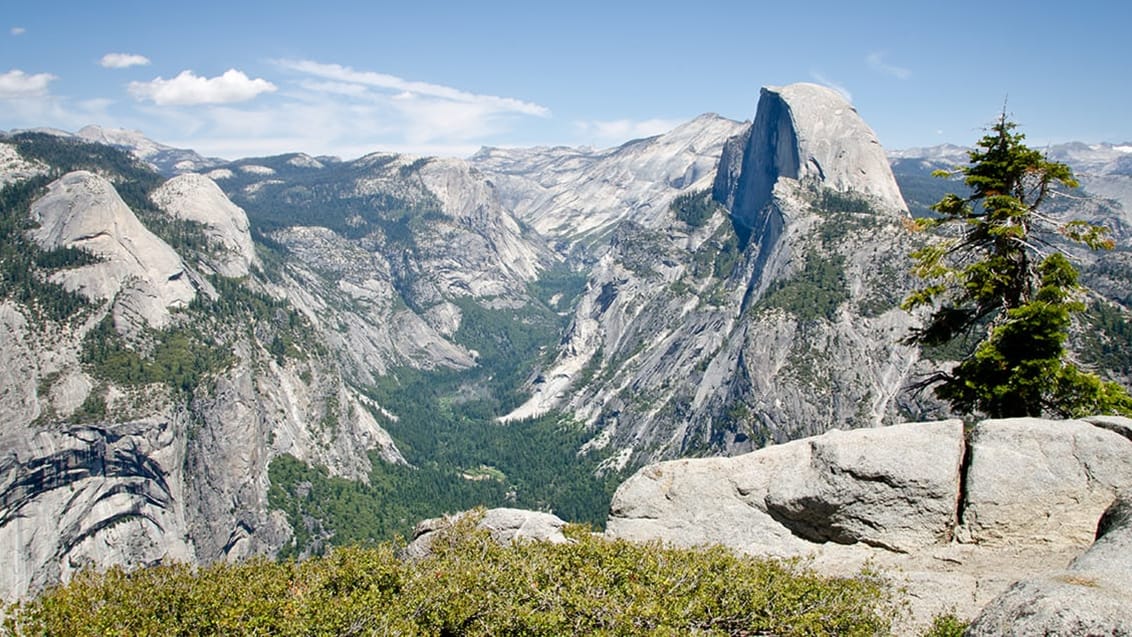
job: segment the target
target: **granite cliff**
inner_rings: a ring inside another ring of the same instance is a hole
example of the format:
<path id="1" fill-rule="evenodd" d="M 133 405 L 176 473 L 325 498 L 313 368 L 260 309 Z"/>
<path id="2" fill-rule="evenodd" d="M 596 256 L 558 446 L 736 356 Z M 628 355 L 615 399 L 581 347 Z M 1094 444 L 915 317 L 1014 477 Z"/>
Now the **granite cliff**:
<path id="1" fill-rule="evenodd" d="M 496 494 L 494 504 L 556 508 L 582 477 L 598 485 L 657 460 L 698 455 L 734 455 L 828 431 L 942 417 L 939 404 L 907 391 L 909 381 L 938 363 L 900 342 L 916 319 L 897 308 L 909 285 L 905 256 L 917 239 L 907 228 L 908 212 L 878 141 L 853 107 L 834 92 L 811 84 L 764 89 L 752 124 L 706 114 L 662 135 L 607 149 L 485 149 L 467 161 L 375 153 L 351 161 L 295 154 L 223 162 L 162 146 L 127 132 L 86 128 L 79 136 L 23 134 L 0 137 L 0 183 L 5 186 L 0 292 L 0 547 L 5 547 L 0 597 L 22 596 L 88 565 L 143 564 L 172 558 L 206 562 L 290 549 L 299 554 L 346 536 L 323 511 L 268 504 L 272 487 L 308 504 L 316 476 L 390 500 L 389 466 L 416 476 L 441 474 L 445 493 L 477 485 Z M 767 500 L 785 547 L 852 542 L 890 553 L 996 527 L 994 508 L 974 506 L 963 524 L 954 523 L 952 474 L 966 456 L 951 424 L 922 428 L 921 436 L 946 428 L 929 482 L 911 478 L 899 488 L 933 503 L 905 523 L 808 507 L 845 486 L 822 473 L 841 462 L 836 444 L 776 448 L 769 455 L 805 466 Z M 1095 331 L 1099 365 L 1116 376 L 1129 375 L 1120 305 Z M 1090 263 L 1106 302 L 1127 302 L 1127 251 Z M 544 498 L 531 483 L 551 459 L 583 474 L 564 472 L 541 482 L 574 481 Z M 271 464 L 285 457 L 310 471 L 286 484 L 270 479 Z M 862 498 L 891 497 L 895 511 L 906 501 L 879 482 Z M 1088 208 L 1105 218 L 1125 214 L 1117 201 Z M 106 145 L 126 149 L 165 172 L 165 178 Z M 595 486 L 590 509 L 604 515 L 603 486 Z M 1131 239 L 1117 222 L 1121 247 Z"/>

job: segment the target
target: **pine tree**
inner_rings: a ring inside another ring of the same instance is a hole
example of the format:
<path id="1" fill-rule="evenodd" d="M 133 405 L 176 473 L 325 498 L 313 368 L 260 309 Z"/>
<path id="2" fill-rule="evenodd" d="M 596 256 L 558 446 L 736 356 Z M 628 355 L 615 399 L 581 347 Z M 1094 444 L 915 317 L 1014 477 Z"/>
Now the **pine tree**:
<path id="1" fill-rule="evenodd" d="M 931 208 L 940 216 L 919 221 L 919 227 L 939 230 L 940 236 L 912 254 L 915 274 L 926 283 L 906 298 L 904 308 L 932 307 L 924 326 L 912 334 L 909 341 L 935 347 L 983 333 L 979 342 L 952 369 L 929 376 L 920 385 L 935 386 L 935 394 L 963 413 L 981 412 L 991 417 L 1032 416 L 1076 417 L 1104 413 L 1132 414 L 1132 398 L 1124 388 L 1081 369 L 1070 360 L 1065 346 L 1074 315 L 1084 309 L 1076 270 L 1064 252 L 1065 239 L 1099 250 L 1114 247 L 1106 228 L 1078 220 L 1063 222 L 1046 213 L 1042 207 L 1058 187 L 1075 188 L 1078 184 L 1068 166 L 1047 160 L 1043 154 L 1024 145 L 1024 137 L 1004 113 L 969 155 L 969 164 L 952 171 L 937 171 L 937 177 L 962 176 L 970 195 L 948 194 Z"/>

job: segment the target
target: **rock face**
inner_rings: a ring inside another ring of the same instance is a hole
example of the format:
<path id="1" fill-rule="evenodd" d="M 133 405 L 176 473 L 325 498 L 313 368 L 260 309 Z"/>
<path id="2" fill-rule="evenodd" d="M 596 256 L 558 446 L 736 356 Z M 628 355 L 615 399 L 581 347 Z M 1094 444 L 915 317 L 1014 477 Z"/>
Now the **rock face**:
<path id="1" fill-rule="evenodd" d="M 966 634 L 973 637 L 1041 635 L 1101 635 L 1124 636 L 1132 634 L 1132 513 L 1132 499 L 1125 495 L 1108 509 L 1098 525 L 1096 542 L 1062 571 L 1042 577 L 1017 582 L 983 609 L 970 626 Z"/>
<path id="2" fill-rule="evenodd" d="M 721 544 L 756 555 L 814 556 L 818 565 L 835 571 L 870 563 L 896 573 L 897 582 L 908 586 L 915 621 L 922 622 L 953 605 L 967 617 L 1017 579 L 1060 568 L 1091 541 L 1098 519 L 1119 494 L 1132 488 L 1132 442 L 1113 432 L 1082 421 L 1007 420 L 981 421 L 972 431 L 966 445 L 962 423 L 955 420 L 823 434 L 734 457 L 670 461 L 644 467 L 619 487 L 613 499 L 607 530 L 609 536 L 640 541 L 659 540 L 680 545 Z M 1118 532 L 1078 560 L 1079 570 L 1100 568 L 1100 553 L 1127 540 Z"/>
<path id="3" fill-rule="evenodd" d="M 113 301 L 116 324 L 122 329 L 125 325 L 162 327 L 169 321 L 169 309 L 186 306 L 195 296 L 195 290 L 187 278 L 184 264 L 177 253 L 142 224 L 106 179 L 85 171 L 77 171 L 65 175 L 51 184 L 46 195 L 35 202 L 31 210 L 32 220 L 40 226 L 30 232 L 32 238 L 45 249 L 76 248 L 86 251 L 100 258 L 100 262 L 60 272 L 53 276 L 67 289 L 79 292 L 91 300 Z"/>
<path id="4" fill-rule="evenodd" d="M 934 408 L 904 391 L 910 377 L 920 371 L 917 351 L 900 343 L 914 321 L 897 307 L 910 283 L 906 258 L 914 239 L 904 226 L 907 213 L 881 147 L 853 108 L 836 93 L 810 84 L 765 90 L 752 126 L 721 127 L 703 118 L 667 135 L 629 145 L 591 166 L 612 168 L 615 156 L 670 144 L 669 137 L 701 139 L 691 147 L 710 147 L 722 154 L 716 175 L 688 167 L 696 181 L 683 180 L 628 215 L 623 207 L 586 216 L 608 220 L 609 245 L 591 268 L 588 286 L 555 359 L 531 383 L 532 398 L 507 418 L 524 418 L 563 408 L 601 434 L 591 447 L 607 450 L 611 466 L 621 467 L 685 455 L 733 454 L 843 426 L 870 426 L 938 415 Z M 519 202 L 538 201 L 540 219 L 555 218 L 546 207 L 561 206 L 566 217 L 571 216 L 565 199 L 515 194 Z M 631 170 L 608 172 L 597 173 L 631 184 L 650 178 Z M 499 152 L 477 158 L 485 171 L 506 169 Z M 546 224 L 545 231 L 569 243 L 578 236 Z M 506 196 L 512 182 L 498 179 Z"/>
<path id="5" fill-rule="evenodd" d="M 44 251 L 78 247 L 94 257 L 96 262 L 32 271 L 91 300 L 64 318 L 46 316 L 30 301 L 15 295 L 0 300 L 0 550 L 0 599 L 13 600 L 70 577 L 82 567 L 133 566 L 172 560 L 200 563 L 273 553 L 291 536 L 284 515 L 267 510 L 268 464 L 280 454 L 289 454 L 341 476 L 364 481 L 372 467 L 373 454 L 388 462 L 405 462 L 373 414 L 381 409 L 350 387 L 317 331 L 248 267 L 255 262 L 245 217 L 207 178 L 179 178 L 155 196 L 174 218 L 192 220 L 182 256 L 147 228 L 119 196 L 111 179 L 131 179 L 104 167 L 107 177 L 81 171 L 68 173 L 51 184 L 43 196 L 28 202 L 29 238 Z M 109 316 L 117 329 L 102 330 Z"/>
<path id="6" fill-rule="evenodd" d="M 563 543 L 568 541 L 562 531 L 566 523 L 555 515 L 548 513 L 508 508 L 496 508 L 487 510 L 476 524 L 477 528 L 488 530 L 494 540 L 502 544 L 521 540 Z M 413 541 L 405 548 L 405 553 L 408 557 L 418 559 L 427 555 L 435 538 L 435 534 L 449 528 L 465 515 L 476 514 L 475 512 L 466 512 L 455 516 L 425 520 L 419 523 L 414 530 Z"/>
<path id="7" fill-rule="evenodd" d="M 0 187 L 44 173 L 48 167 L 40 163 L 28 161 L 21 156 L 11 144 L 0 143 Z"/>
<path id="8" fill-rule="evenodd" d="M 157 206 L 174 218 L 202 224 L 212 246 L 208 253 L 205 265 L 215 273 L 227 277 L 242 277 L 248 275 L 250 266 L 256 261 L 255 250 L 246 213 L 232 203 L 218 186 L 210 178 L 197 174 L 184 174 L 167 181 L 152 194 L 151 198 Z"/>
<path id="9" fill-rule="evenodd" d="M 639 540 L 660 538 L 684 545 L 719 543 L 745 551 L 781 555 L 797 554 L 827 542 L 842 544 L 860 543 L 905 552 L 947 541 L 956 522 L 963 443 L 962 422 L 951 420 L 933 423 L 916 423 L 847 432 L 833 431 L 819 436 L 790 442 L 732 458 L 674 460 L 645 467 L 620 486 L 613 499 L 607 530 L 611 536 Z"/>
<path id="10" fill-rule="evenodd" d="M 834 90 L 813 84 L 799 83 L 780 88 L 771 86 L 762 89 L 755 120 L 743 152 L 740 179 L 728 182 L 729 175 L 723 172 L 717 186 L 732 203 L 732 210 L 744 221 L 752 221 L 772 200 L 774 186 L 780 177 L 803 182 L 815 181 L 840 192 L 852 191 L 868 197 L 881 209 L 902 212 L 906 207 L 890 168 L 888 160 L 874 133 L 848 102 Z"/>
<path id="11" fill-rule="evenodd" d="M 1058 543 L 1085 544 L 1093 539 L 1096 521 L 1120 490 L 1132 487 L 1132 464 L 1128 461 L 1131 442 L 1112 431 L 1081 421 L 1052 422 L 1033 419 L 1010 419 L 981 425 L 972 432 L 969 450 L 972 460 L 968 473 L 963 522 L 971 541 L 985 545 Z"/>
<path id="12" fill-rule="evenodd" d="M 182 452 L 182 442 L 177 439 L 172 422 L 150 421 L 118 424 L 108 428 L 76 427 L 60 432 L 41 432 L 31 438 L 8 430 L 0 440 L 5 453 L 0 459 L 0 546 L 5 547 L 0 562 L 0 591 L 7 600 L 63 580 L 82 567 L 151 564 L 164 560 L 189 561 L 195 557 L 190 538 L 183 531 L 185 510 L 180 504 L 185 494 L 182 477 L 168 470 Z"/>
<path id="13" fill-rule="evenodd" d="M 504 204 L 521 219 L 543 234 L 558 240 L 560 249 L 568 250 L 575 244 L 596 244 L 626 219 L 649 227 L 664 223 L 669 200 L 680 192 L 703 188 L 711 184 L 724 142 L 745 128 L 742 124 L 713 114 L 705 114 L 663 135 L 629 142 L 613 149 L 597 150 L 558 147 L 526 149 L 483 149 L 469 160 L 472 165 L 490 177 Z"/>

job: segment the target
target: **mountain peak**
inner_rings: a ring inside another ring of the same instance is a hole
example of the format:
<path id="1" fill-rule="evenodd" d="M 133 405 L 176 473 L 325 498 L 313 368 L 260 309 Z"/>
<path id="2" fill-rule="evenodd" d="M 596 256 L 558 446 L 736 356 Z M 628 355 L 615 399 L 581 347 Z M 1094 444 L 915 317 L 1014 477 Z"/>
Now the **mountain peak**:
<path id="1" fill-rule="evenodd" d="M 852 191 L 869 197 L 879 209 L 902 213 L 907 210 L 883 149 L 872 130 L 859 115 L 854 107 L 837 91 L 813 84 L 800 83 L 782 87 L 764 87 L 761 92 L 755 117 L 744 147 L 735 146 L 729 151 L 742 157 L 724 155 L 715 188 L 716 198 L 732 208 L 737 220 L 748 228 L 756 227 L 764 208 L 772 201 L 775 184 L 782 178 L 815 182 L 825 187 L 844 192 Z M 741 166 L 737 171 L 729 166 Z"/>

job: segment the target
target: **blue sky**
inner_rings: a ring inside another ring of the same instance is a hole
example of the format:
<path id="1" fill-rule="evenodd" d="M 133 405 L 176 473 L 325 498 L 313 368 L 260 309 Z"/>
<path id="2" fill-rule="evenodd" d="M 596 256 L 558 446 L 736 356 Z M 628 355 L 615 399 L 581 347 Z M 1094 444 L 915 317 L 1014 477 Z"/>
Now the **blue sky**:
<path id="1" fill-rule="evenodd" d="M 157 141 L 227 158 L 297 151 L 353 157 L 378 150 L 466 156 L 481 146 L 588 145 L 603 147 L 660 132 L 707 111 L 742 120 L 753 117 L 760 87 L 808 80 L 845 92 L 888 149 L 974 141 L 1005 104 L 1032 143 L 1132 141 L 1132 3 L 1084 0 L 1050 9 L 1032 2 L 756 2 L 631 2 L 577 0 L 560 3 L 516 2 L 291 2 L 73 2 L 62 0 L 50 3 L 8 2 L 0 14 L 0 129 L 50 126 L 72 131 L 90 123 L 140 130 Z"/>

